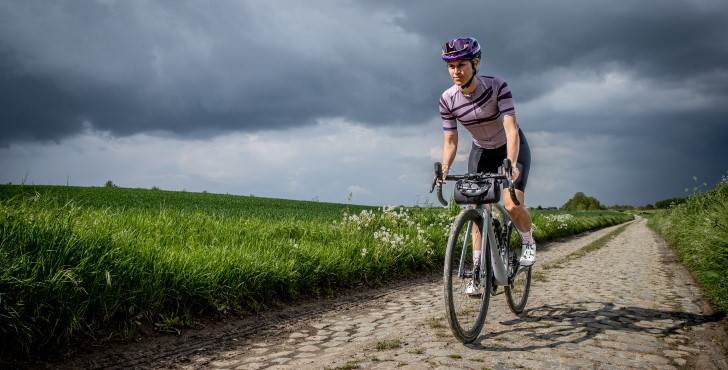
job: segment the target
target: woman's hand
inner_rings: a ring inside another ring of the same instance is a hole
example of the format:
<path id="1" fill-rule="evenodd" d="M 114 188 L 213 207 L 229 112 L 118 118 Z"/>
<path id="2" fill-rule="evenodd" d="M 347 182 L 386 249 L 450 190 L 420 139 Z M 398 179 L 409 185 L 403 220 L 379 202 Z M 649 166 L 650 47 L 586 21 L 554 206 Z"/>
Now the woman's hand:
<path id="1" fill-rule="evenodd" d="M 448 167 L 444 166 L 442 168 L 442 177 L 437 179 L 437 184 L 440 185 L 444 184 L 446 180 L 446 176 L 448 175 L 449 169 Z"/>
<path id="2" fill-rule="evenodd" d="M 514 163 L 511 168 L 511 181 L 514 182 L 517 180 L 520 175 L 520 172 L 518 166 Z"/>

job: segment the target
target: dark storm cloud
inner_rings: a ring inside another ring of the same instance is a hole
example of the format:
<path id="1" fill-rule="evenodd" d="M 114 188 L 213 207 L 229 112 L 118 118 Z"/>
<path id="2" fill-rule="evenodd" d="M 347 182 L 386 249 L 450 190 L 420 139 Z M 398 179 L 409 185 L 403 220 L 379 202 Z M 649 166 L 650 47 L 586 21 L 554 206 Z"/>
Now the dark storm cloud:
<path id="1" fill-rule="evenodd" d="M 547 95 L 570 80 L 617 71 L 649 85 L 643 93 L 650 99 L 651 90 L 679 88 L 698 97 L 709 96 L 709 104 L 683 107 L 680 112 L 696 121 L 725 114 L 728 91 L 728 36 L 724 20 L 728 18 L 728 5 L 723 1 L 694 1 L 584 2 L 563 0 L 551 2 L 431 2 L 425 6 L 408 2 L 317 2 L 305 5 L 294 2 L 134 2 L 130 1 L 68 2 L 5 2 L 0 7 L 0 104 L 0 143 L 20 139 L 54 139 L 79 130 L 86 124 L 121 135 L 158 129 L 187 135 L 229 130 L 281 129 L 307 124 L 323 117 L 340 117 L 370 125 L 423 122 L 436 116 L 436 98 L 449 82 L 437 55 L 441 41 L 459 35 L 475 35 L 486 46 L 484 71 L 506 77 L 521 108 Z M 550 131 L 603 132 L 633 124 L 639 131 L 660 123 L 661 105 L 670 110 L 672 95 L 655 95 L 658 104 L 625 111 L 606 102 L 577 112 L 546 108 L 525 116 L 524 125 Z M 557 105 L 581 105 L 578 95 L 550 102 Z M 670 119 L 666 131 L 682 130 L 684 122 Z"/>
<path id="2" fill-rule="evenodd" d="M 591 177 L 588 189 L 597 189 L 612 203 L 645 204 L 672 197 L 687 196 L 683 189 L 695 186 L 694 177 L 712 186 L 728 173 L 728 145 L 728 126 L 725 115 L 708 113 L 695 120 L 692 114 L 668 115 L 659 115 L 651 120 L 619 135 L 623 139 L 604 155 L 610 157 L 616 168 L 621 168 L 625 171 L 615 176 L 604 176 L 599 168 L 585 169 L 585 177 Z"/>
<path id="3" fill-rule="evenodd" d="M 424 7 L 406 7 L 406 14 L 397 20 L 405 30 L 423 35 L 432 43 L 440 43 L 444 40 L 458 35 L 476 35 L 485 47 L 485 70 L 494 70 L 510 78 L 520 86 L 521 99 L 527 100 L 560 83 L 549 74 L 553 69 L 585 70 L 599 70 L 611 64 L 617 64 L 645 78 L 676 82 L 718 75 L 718 81 L 709 77 L 697 87 L 712 91 L 716 89 L 725 96 L 727 92 L 728 33 L 724 22 L 728 17 L 728 4 L 722 1 L 641 1 L 619 2 L 607 1 L 585 2 L 566 0 L 544 2 L 518 1 L 504 2 L 465 1 L 454 7 L 452 3 L 440 2 Z"/>
<path id="4" fill-rule="evenodd" d="M 364 14 L 352 4 L 341 2 L 320 2 L 315 9 L 292 2 L 272 5 L 236 2 L 21 2 L 0 4 L 0 99 L 6 109 L 0 110 L 1 140 L 58 138 L 88 125 L 120 135 L 152 130 L 165 130 L 182 134 L 235 129 L 249 130 L 278 129 L 310 123 L 322 117 L 343 117 L 368 124 L 377 124 L 420 121 L 429 117 L 438 92 L 424 87 L 416 60 L 422 60 L 427 52 L 417 45 L 416 36 L 402 32 L 385 13 L 374 11 Z"/>

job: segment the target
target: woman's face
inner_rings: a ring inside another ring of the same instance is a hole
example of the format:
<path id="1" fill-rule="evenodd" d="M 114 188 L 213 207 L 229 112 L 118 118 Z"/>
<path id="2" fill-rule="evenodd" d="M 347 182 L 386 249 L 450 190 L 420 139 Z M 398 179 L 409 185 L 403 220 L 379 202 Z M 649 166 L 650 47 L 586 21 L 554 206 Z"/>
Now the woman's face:
<path id="1" fill-rule="evenodd" d="M 472 60 L 459 60 L 447 62 L 448 67 L 448 71 L 452 80 L 454 84 L 460 86 L 468 81 L 472 76 L 475 71 L 473 68 L 473 64 L 477 67 L 479 64 L 479 60 L 480 59 L 476 58 Z"/>
<path id="2" fill-rule="evenodd" d="M 458 60 L 447 62 L 448 67 L 448 71 L 453 83 L 459 86 L 467 82 L 473 74 L 473 70 L 472 65 L 470 60 Z"/>

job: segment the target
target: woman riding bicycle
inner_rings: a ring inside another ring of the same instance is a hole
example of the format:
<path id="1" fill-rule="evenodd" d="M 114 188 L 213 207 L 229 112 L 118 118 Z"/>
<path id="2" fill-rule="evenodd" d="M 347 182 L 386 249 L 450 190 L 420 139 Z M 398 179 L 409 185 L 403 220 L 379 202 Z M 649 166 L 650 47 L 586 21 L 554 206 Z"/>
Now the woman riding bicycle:
<path id="1" fill-rule="evenodd" d="M 509 192 L 504 192 L 504 204 L 522 238 L 523 247 L 520 263 L 525 266 L 531 266 L 535 261 L 536 244 L 532 235 L 531 218 L 524 201 L 526 185 L 530 167 L 530 150 L 523 131 L 517 125 L 512 95 L 508 86 L 501 78 L 492 76 L 477 76 L 481 58 L 481 48 L 477 40 L 471 37 L 452 39 L 443 45 L 441 57 L 447 64 L 449 74 L 454 84 L 442 93 L 439 103 L 439 109 L 443 122 L 444 137 L 443 148 L 443 182 L 456 155 L 458 140 L 457 121 L 471 133 L 473 140 L 468 163 L 468 172 L 497 172 L 504 159 L 508 158 L 517 165 L 513 166 L 511 179 L 514 183 L 519 204 L 518 206 L 512 201 Z M 481 250 L 480 229 L 472 228 L 474 266 L 478 266 Z M 467 290 L 471 293 L 477 292 L 477 287 L 469 286 Z"/>

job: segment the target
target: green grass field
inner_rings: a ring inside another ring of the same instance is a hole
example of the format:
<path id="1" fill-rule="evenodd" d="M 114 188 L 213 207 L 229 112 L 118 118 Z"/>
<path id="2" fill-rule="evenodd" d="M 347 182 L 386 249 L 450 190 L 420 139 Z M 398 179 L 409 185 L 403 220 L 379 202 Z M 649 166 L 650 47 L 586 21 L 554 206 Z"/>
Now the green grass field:
<path id="1" fill-rule="evenodd" d="M 724 178 L 715 188 L 706 192 L 690 196 L 686 202 L 669 209 L 655 212 L 649 219 L 649 225 L 659 232 L 676 250 L 682 262 L 692 271 L 710 299 L 724 312 L 728 312 L 728 178 Z"/>
<path id="2" fill-rule="evenodd" d="M 0 340 L 5 353 L 33 353 L 40 349 L 63 348 L 73 337 L 128 337 L 141 325 L 153 325 L 162 330 L 185 325 L 196 317 L 224 312 L 257 312 L 279 301 L 292 301 L 301 296 L 327 295 L 338 288 L 376 285 L 395 278 L 440 269 L 449 227 L 457 208 L 383 208 L 211 194 L 134 189 L 0 185 Z M 534 215 L 537 240 L 542 241 L 631 220 L 633 216 L 614 212 L 591 212 L 571 214 L 551 213 Z"/>
<path id="3" fill-rule="evenodd" d="M 152 211 L 166 208 L 192 212 L 197 211 L 229 217 L 248 217 L 276 219 L 290 219 L 335 220 L 341 217 L 342 204 L 307 201 L 297 201 L 260 197 L 158 190 L 122 188 L 54 186 L 41 185 L 37 186 L 0 185 L 0 199 L 8 199 L 18 195 L 28 196 L 37 193 L 44 198 L 51 197 L 62 203 L 73 201 L 75 205 L 87 208 L 110 208 L 122 210 L 147 210 Z M 375 207 L 349 205 L 348 208 L 355 212 Z"/>

